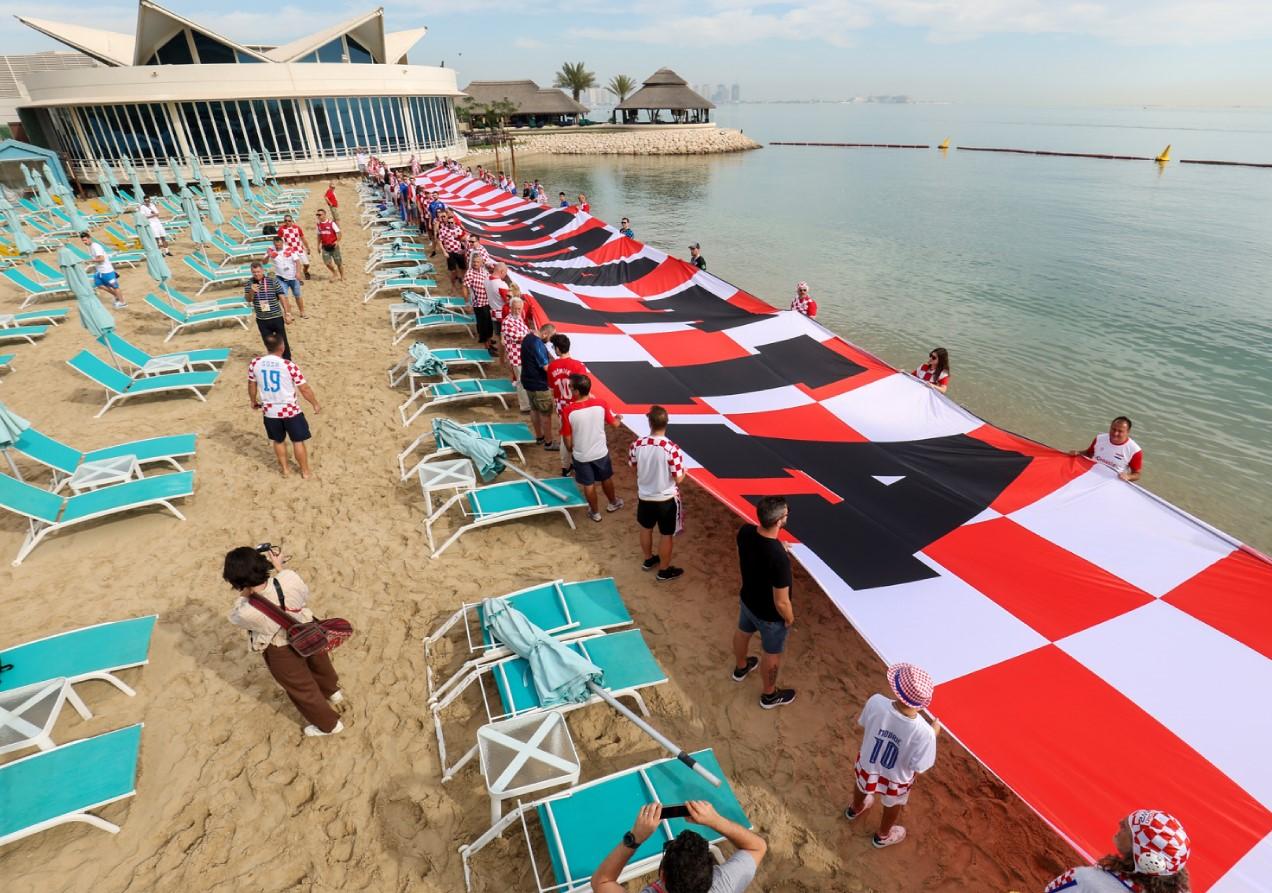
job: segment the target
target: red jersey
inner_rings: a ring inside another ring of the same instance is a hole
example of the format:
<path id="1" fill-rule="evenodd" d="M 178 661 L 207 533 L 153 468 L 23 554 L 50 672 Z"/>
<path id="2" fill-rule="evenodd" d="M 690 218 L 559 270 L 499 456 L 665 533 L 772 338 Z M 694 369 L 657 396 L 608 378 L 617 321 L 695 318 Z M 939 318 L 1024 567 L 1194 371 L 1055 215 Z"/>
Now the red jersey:
<path id="1" fill-rule="evenodd" d="M 338 207 L 338 203 L 334 188 L 329 187 L 324 196 L 326 203 L 329 207 L 335 208 Z"/>
<path id="2" fill-rule="evenodd" d="M 580 361 L 569 357 L 555 359 L 548 364 L 547 371 L 552 392 L 559 412 L 563 405 L 571 401 L 570 376 L 577 374 L 589 374 L 587 367 Z"/>

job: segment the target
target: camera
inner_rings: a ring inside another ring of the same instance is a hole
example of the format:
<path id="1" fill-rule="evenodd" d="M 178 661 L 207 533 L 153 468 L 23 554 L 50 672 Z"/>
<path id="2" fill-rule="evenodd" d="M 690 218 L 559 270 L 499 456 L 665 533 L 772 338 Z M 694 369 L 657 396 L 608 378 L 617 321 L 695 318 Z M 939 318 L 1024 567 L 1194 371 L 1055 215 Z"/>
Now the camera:
<path id="1" fill-rule="evenodd" d="M 255 550 L 259 553 L 268 553 L 274 550 L 274 546 L 270 543 L 267 542 L 256 545 Z"/>

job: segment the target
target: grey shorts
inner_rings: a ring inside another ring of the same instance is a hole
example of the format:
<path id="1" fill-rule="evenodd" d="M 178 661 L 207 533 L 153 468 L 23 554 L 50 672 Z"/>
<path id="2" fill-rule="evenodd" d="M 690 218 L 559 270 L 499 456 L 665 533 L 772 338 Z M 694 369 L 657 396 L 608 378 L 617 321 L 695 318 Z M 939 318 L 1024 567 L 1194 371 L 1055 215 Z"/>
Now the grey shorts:
<path id="1" fill-rule="evenodd" d="M 748 634 L 760 633 L 762 650 L 767 654 L 782 654 L 789 629 L 783 620 L 768 621 L 758 618 L 744 603 L 740 603 L 740 611 L 738 623 L 738 630 Z"/>

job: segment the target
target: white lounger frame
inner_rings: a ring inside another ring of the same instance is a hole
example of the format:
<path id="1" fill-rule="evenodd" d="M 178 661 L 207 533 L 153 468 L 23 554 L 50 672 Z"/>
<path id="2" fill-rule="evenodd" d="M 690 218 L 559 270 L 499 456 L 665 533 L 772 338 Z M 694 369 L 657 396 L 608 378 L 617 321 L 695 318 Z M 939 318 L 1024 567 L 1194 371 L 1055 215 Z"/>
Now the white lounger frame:
<path id="1" fill-rule="evenodd" d="M 417 390 L 413 390 L 409 397 L 398 407 L 404 428 L 408 426 L 423 413 L 431 408 L 456 403 L 492 398 L 497 399 L 504 410 L 508 408 L 506 398 L 516 394 L 477 391 L 460 393 L 438 397 L 419 403 L 412 411 L 411 406 L 417 403 L 432 385 L 425 385 Z M 488 379 L 484 377 L 479 378 L 457 379 L 446 378 L 434 384 L 456 384 L 468 381 L 484 382 L 499 381 L 505 379 Z"/>
<path id="2" fill-rule="evenodd" d="M 130 393 L 115 393 L 106 389 L 99 382 L 93 382 L 106 391 L 108 398 L 102 409 L 95 414 L 94 418 L 99 418 L 112 407 L 115 403 L 131 397 L 148 396 L 159 394 L 168 394 L 188 390 L 192 391 L 201 402 L 206 402 L 206 397 L 198 388 L 205 387 L 210 390 L 213 384 L 203 385 L 183 385 L 158 389 L 150 389 L 144 392 Z"/>
<path id="3" fill-rule="evenodd" d="M 604 702 L 600 695 L 593 695 L 584 701 L 510 712 L 496 711 L 486 687 L 480 680 L 496 673 L 506 674 L 511 653 L 500 658 L 477 663 L 466 672 L 460 673 L 447 682 L 445 695 L 433 695 L 427 703 L 432 714 L 439 751 L 439 763 L 442 770 L 442 783 L 448 782 L 479 753 L 479 745 L 475 742 L 452 764 L 447 763 L 447 750 L 440 713 L 456 700 L 472 685 L 478 684 L 487 723 L 552 711 L 563 713 Z M 612 697 L 631 697 L 642 714 L 647 717 L 651 714 L 638 688 L 607 689 Z M 582 645 L 586 655 L 586 641 L 606 636 L 605 631 L 589 631 L 589 633 L 570 640 L 571 644 Z M 660 680 L 652 681 L 639 688 L 650 688 L 668 683 L 668 678 L 664 675 Z"/>
<path id="4" fill-rule="evenodd" d="M 502 522 L 560 512 L 573 531 L 575 524 L 568 510 L 580 506 L 549 506 L 542 502 L 539 487 L 532 485 L 532 490 L 540 504 L 477 519 L 464 524 L 452 533 L 440 547 L 435 547 L 432 526 L 454 504 L 458 502 L 465 518 L 475 517 L 468 512 L 467 504 L 463 501 L 473 490 L 463 490 L 456 493 L 444 502 L 433 514 L 425 519 L 425 527 L 432 559 L 439 557 L 444 551 L 464 534 L 472 530 Z"/>
<path id="5" fill-rule="evenodd" d="M 433 440 L 436 447 L 436 442 L 432 431 L 428 431 L 414 439 L 398 456 L 399 465 L 402 481 L 406 481 L 414 475 L 420 465 L 432 459 L 456 454 L 457 451 L 450 447 L 436 448 L 415 463 L 408 469 L 405 464 L 409 456 L 427 440 Z M 526 459 L 519 443 L 501 441 L 500 445 L 504 448 L 514 451 L 522 465 L 526 465 Z"/>
<path id="6" fill-rule="evenodd" d="M 70 522 L 48 522 L 6 506 L 6 510 L 26 517 L 28 521 L 28 533 L 16 557 L 12 562 L 12 566 L 17 567 L 48 535 L 91 520 L 121 514 L 127 511 L 155 506 L 161 506 L 169 511 L 182 521 L 186 520 L 183 514 L 167 499 L 153 499 L 114 508 L 77 518 Z M 129 694 L 136 694 L 119 683 L 115 683 Z"/>

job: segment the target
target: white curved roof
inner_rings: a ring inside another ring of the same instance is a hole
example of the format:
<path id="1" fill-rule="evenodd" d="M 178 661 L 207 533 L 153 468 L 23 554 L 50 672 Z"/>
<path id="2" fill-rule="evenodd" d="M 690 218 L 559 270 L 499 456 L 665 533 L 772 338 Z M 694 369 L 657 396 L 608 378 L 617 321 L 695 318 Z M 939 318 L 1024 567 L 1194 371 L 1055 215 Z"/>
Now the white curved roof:
<path id="1" fill-rule="evenodd" d="M 22 23 L 46 35 L 107 65 L 118 66 L 132 66 L 135 53 L 135 38 L 131 35 L 83 26 L 21 16 L 14 16 Z"/>

